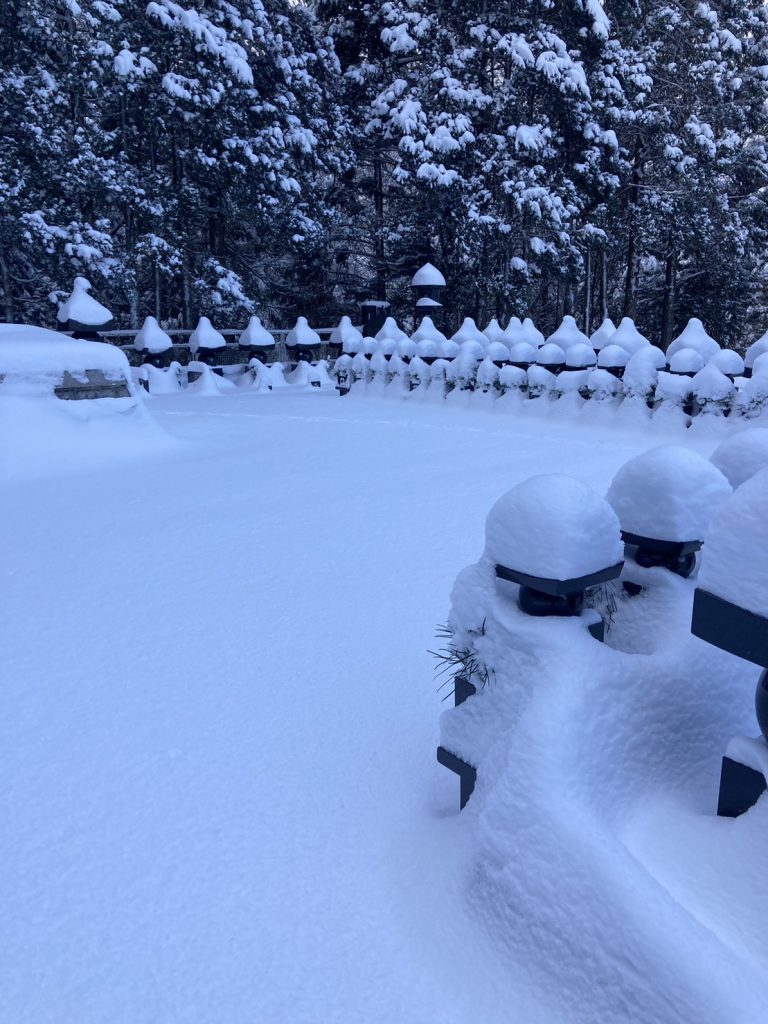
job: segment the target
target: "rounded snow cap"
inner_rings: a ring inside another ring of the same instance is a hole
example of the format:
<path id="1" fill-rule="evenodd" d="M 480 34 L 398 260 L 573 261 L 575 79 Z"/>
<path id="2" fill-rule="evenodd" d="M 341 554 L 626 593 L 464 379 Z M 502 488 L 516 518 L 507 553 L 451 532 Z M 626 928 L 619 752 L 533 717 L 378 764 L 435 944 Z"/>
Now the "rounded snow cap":
<path id="1" fill-rule="evenodd" d="M 394 318 L 390 316 L 385 321 L 382 327 L 375 337 L 378 342 L 386 338 L 392 338 L 399 342 L 405 340 L 409 337 L 405 332 L 401 330 Z"/>
<path id="2" fill-rule="evenodd" d="M 560 346 L 552 342 L 547 342 L 538 349 L 536 356 L 536 361 L 539 365 L 546 366 L 565 364 L 565 352 Z"/>
<path id="3" fill-rule="evenodd" d="M 510 361 L 514 363 L 525 364 L 530 364 L 535 362 L 538 354 L 535 346 L 526 341 L 522 341 L 515 344 L 510 347 Z"/>
<path id="4" fill-rule="evenodd" d="M 763 469 L 747 480 L 719 510 L 706 534 L 706 542 L 699 583 L 700 587 L 730 602 L 764 617 L 768 617 L 768 576 L 764 554 L 768 549 L 768 518 L 765 514 L 768 501 L 768 470 Z"/>
<path id="5" fill-rule="evenodd" d="M 590 337 L 590 342 L 595 351 L 600 351 L 608 342 L 608 341 L 616 331 L 616 327 L 611 319 L 606 317 L 602 323 Z"/>
<path id="6" fill-rule="evenodd" d="M 607 501 L 582 482 L 566 475 L 553 474 L 532 477 L 506 493 L 495 504 L 487 517 L 485 555 L 495 564 L 536 577 L 557 580 L 568 580 L 592 574 L 618 564 L 623 560 L 623 547 L 618 519 Z"/>
<path id="7" fill-rule="evenodd" d="M 431 263 L 426 263 L 417 271 L 412 280 L 412 287 L 446 287 L 446 280 L 442 273 Z"/>
<path id="8" fill-rule="evenodd" d="M 473 341 L 479 343 L 484 348 L 488 341 L 484 334 L 480 332 L 472 318 L 467 317 L 451 339 L 457 343 L 461 344 L 467 341 Z"/>
<path id="9" fill-rule="evenodd" d="M 705 362 L 712 358 L 720 349 L 718 342 L 708 335 L 701 321 L 696 318 L 692 318 L 678 337 L 668 346 L 667 355 L 669 361 L 679 351 L 685 349 L 693 349 L 700 354 Z"/>
<path id="10" fill-rule="evenodd" d="M 753 376 L 765 376 L 768 372 L 768 352 L 764 352 L 756 357 L 752 366 L 752 370 Z"/>
<path id="11" fill-rule="evenodd" d="M 172 338 L 160 327 L 155 317 L 147 316 L 134 339 L 134 347 L 138 350 L 145 350 L 151 353 L 158 353 L 166 351 L 173 346 Z"/>
<path id="12" fill-rule="evenodd" d="M 566 350 L 566 365 L 572 369 L 584 369 L 595 365 L 597 358 L 594 350 L 591 345 L 585 342 L 572 345 Z"/>
<path id="13" fill-rule="evenodd" d="M 603 368 L 618 368 L 627 366 L 630 357 L 626 350 L 618 345 L 608 344 L 599 351 L 597 362 L 598 367 Z"/>
<path id="14" fill-rule="evenodd" d="M 270 348 L 274 346 L 275 342 L 271 333 L 264 328 L 258 316 L 252 316 L 249 321 L 248 325 L 239 337 L 239 346 L 247 348 Z"/>
<path id="15" fill-rule="evenodd" d="M 309 326 L 306 316 L 298 317 L 295 326 L 287 333 L 285 343 L 288 348 L 306 347 L 310 348 L 322 344 L 320 336 Z"/>
<path id="16" fill-rule="evenodd" d="M 723 349 L 717 353 L 710 359 L 708 364 L 717 368 L 720 372 L 730 376 L 738 376 L 744 373 L 745 365 L 745 361 L 736 351 L 728 349 Z"/>
<path id="17" fill-rule="evenodd" d="M 398 342 L 392 338 L 385 338 L 375 344 L 378 346 L 377 351 L 381 352 L 385 357 L 389 357 L 393 356 L 397 349 Z"/>
<path id="18" fill-rule="evenodd" d="M 666 365 L 664 353 L 659 349 L 649 345 L 639 349 L 629 358 L 623 378 L 625 390 L 632 394 L 639 395 L 645 395 L 656 385 L 658 378 L 658 371 Z"/>
<path id="19" fill-rule="evenodd" d="M 512 315 L 507 326 L 504 331 L 503 342 L 509 346 L 525 341 L 529 341 L 521 321 L 518 317 Z M 539 343 L 534 343 L 537 348 Z"/>
<path id="20" fill-rule="evenodd" d="M 704 367 L 705 363 L 705 359 L 703 355 L 695 349 L 689 348 L 683 348 L 677 350 L 670 358 L 670 370 L 672 373 L 687 374 L 696 373 Z"/>
<path id="21" fill-rule="evenodd" d="M 410 339 L 407 335 L 403 335 L 403 337 L 397 341 L 395 350 L 398 356 L 404 359 L 407 358 L 413 358 L 416 353 L 416 343 Z"/>
<path id="22" fill-rule="evenodd" d="M 460 346 L 455 342 L 449 339 L 445 339 L 439 346 L 439 353 L 442 358 L 448 360 L 454 359 L 460 353 Z"/>
<path id="23" fill-rule="evenodd" d="M 79 276 L 74 279 L 72 292 L 68 298 L 58 306 L 57 321 L 62 324 L 69 322 L 78 323 L 86 327 L 102 327 L 112 321 L 113 317 L 112 313 L 89 294 L 93 285 L 85 278 Z"/>
<path id="24" fill-rule="evenodd" d="M 569 315 L 566 315 L 557 329 L 548 337 L 547 342 L 556 344 L 565 350 L 572 345 L 579 344 L 585 344 L 589 345 L 589 339 L 580 330 L 574 317 Z"/>
<path id="25" fill-rule="evenodd" d="M 768 330 L 762 337 L 748 347 L 744 359 L 745 365 L 748 369 L 752 369 L 755 361 L 758 357 L 768 351 Z"/>
<path id="26" fill-rule="evenodd" d="M 713 365 L 710 363 L 705 366 L 692 377 L 692 391 L 701 402 L 721 402 L 731 397 L 735 392 L 735 386 L 732 381 Z"/>
<path id="27" fill-rule="evenodd" d="M 735 490 L 758 472 L 768 467 L 768 428 L 753 427 L 742 431 L 721 443 L 712 455 L 710 460 L 725 476 Z"/>
<path id="28" fill-rule="evenodd" d="M 497 318 L 493 318 L 484 329 L 483 333 L 489 342 L 504 342 L 504 336 L 505 332 L 498 322 Z"/>
<path id="29" fill-rule="evenodd" d="M 361 352 L 367 356 L 372 356 L 378 352 L 381 351 L 383 343 L 374 338 L 363 338 L 363 343 L 359 350 Z"/>
<path id="30" fill-rule="evenodd" d="M 624 317 L 615 332 L 608 340 L 608 344 L 620 346 L 630 355 L 645 347 L 650 346 L 650 341 L 639 332 L 633 320 L 628 317 Z"/>
<path id="31" fill-rule="evenodd" d="M 412 336 L 412 340 L 418 343 L 425 340 L 433 341 L 439 344 L 447 340 L 445 335 L 437 329 L 430 317 L 426 316 L 422 320 L 418 328 Z"/>
<path id="32" fill-rule="evenodd" d="M 473 361 L 478 362 L 482 361 L 485 356 L 485 346 L 474 340 L 466 340 L 460 344 L 460 358 L 464 361 Z"/>
<path id="33" fill-rule="evenodd" d="M 353 324 L 349 316 L 343 316 L 336 327 L 332 332 L 329 339 L 331 344 L 342 344 L 349 339 L 358 341 L 362 339 L 363 335 Z"/>
<path id="34" fill-rule="evenodd" d="M 200 348 L 212 349 L 223 348 L 226 344 L 224 337 L 212 325 L 208 317 L 201 316 L 196 326 L 189 339 L 190 351 L 195 352 Z"/>
<path id="35" fill-rule="evenodd" d="M 358 332 L 354 333 L 350 332 L 346 334 L 341 337 L 342 344 L 342 350 L 344 354 L 353 356 L 364 350 L 365 342 L 363 335 Z"/>
<path id="36" fill-rule="evenodd" d="M 434 340 L 429 338 L 424 338 L 416 343 L 416 356 L 422 359 L 429 358 L 437 358 L 439 351 L 438 343 Z"/>
<path id="37" fill-rule="evenodd" d="M 485 353 L 485 357 L 493 362 L 506 362 L 509 358 L 509 349 L 505 344 L 495 341 L 488 344 Z"/>
<path id="38" fill-rule="evenodd" d="M 731 494 L 731 487 L 724 475 L 706 459 L 689 449 L 675 446 L 663 446 L 648 451 L 626 463 L 617 473 L 608 491 L 607 499 L 619 517 L 622 531 L 650 539 L 674 542 L 703 541 L 710 520 Z"/>
<path id="39" fill-rule="evenodd" d="M 526 317 L 522 324 L 522 328 L 525 339 L 538 348 L 542 346 L 545 342 L 544 334 L 538 330 L 530 317 Z"/>

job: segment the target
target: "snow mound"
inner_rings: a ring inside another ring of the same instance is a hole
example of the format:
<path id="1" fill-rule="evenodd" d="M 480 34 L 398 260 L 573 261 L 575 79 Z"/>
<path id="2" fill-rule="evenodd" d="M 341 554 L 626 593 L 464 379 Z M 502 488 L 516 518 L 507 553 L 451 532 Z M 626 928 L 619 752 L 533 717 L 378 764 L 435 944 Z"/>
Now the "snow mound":
<path id="1" fill-rule="evenodd" d="M 731 494 L 731 487 L 724 475 L 712 464 L 696 452 L 678 446 L 663 446 L 652 449 L 629 461 L 619 470 L 609 488 L 607 499 L 619 518 L 622 531 L 644 537 L 673 542 L 700 541 L 704 539 L 708 523 Z"/>
<path id="2" fill-rule="evenodd" d="M 633 320 L 628 317 L 624 317 L 615 332 L 608 340 L 608 345 L 618 345 L 631 355 L 644 348 L 650 346 L 650 341 L 639 332 Z"/>
<path id="3" fill-rule="evenodd" d="M 435 266 L 430 263 L 425 263 L 416 273 L 412 279 L 412 287 L 446 287 L 446 280 L 444 276 Z"/>
<path id="4" fill-rule="evenodd" d="M 708 335 L 701 321 L 693 317 L 678 337 L 668 346 L 667 355 L 670 360 L 678 352 L 685 349 L 692 349 L 699 353 L 705 363 L 720 351 L 720 346 L 717 341 Z"/>
<path id="5" fill-rule="evenodd" d="M 272 334 L 263 326 L 259 317 L 254 315 L 250 318 L 247 326 L 240 336 L 238 342 L 240 347 L 245 348 L 258 348 L 269 349 L 273 348 L 275 344 L 275 340 Z"/>
<path id="6" fill-rule="evenodd" d="M 530 317 L 526 317 L 522 323 L 522 328 L 524 339 L 528 341 L 536 347 L 541 347 L 545 342 L 545 338 L 541 331 L 538 330 Z"/>
<path id="7" fill-rule="evenodd" d="M 745 369 L 745 361 L 736 351 L 728 349 L 723 349 L 714 355 L 709 361 L 707 365 L 713 366 L 723 373 L 730 376 L 738 376 L 743 374 Z"/>
<path id="8" fill-rule="evenodd" d="M 622 347 L 611 343 L 602 348 L 598 354 L 597 363 L 598 367 L 605 369 L 626 367 L 630 357 L 627 351 Z"/>
<path id="9" fill-rule="evenodd" d="M 523 341 L 510 346 L 510 360 L 515 363 L 524 364 L 528 365 L 536 362 L 537 354 L 537 348 L 528 341 Z"/>
<path id="10" fill-rule="evenodd" d="M 200 348 L 207 349 L 215 349 L 224 348 L 226 344 L 224 336 L 215 329 L 208 318 L 203 316 L 199 319 L 198 323 L 189 340 L 190 352 L 197 352 Z"/>
<path id="11" fill-rule="evenodd" d="M 768 467 L 768 428 L 755 427 L 741 431 L 720 444 L 712 455 L 710 460 L 724 475 L 734 489 L 738 488 L 747 480 L 763 469 Z"/>
<path id="12" fill-rule="evenodd" d="M 565 350 L 572 345 L 581 344 L 590 345 L 589 338 L 581 332 L 574 317 L 569 315 L 565 315 L 559 327 L 548 337 L 547 342 L 556 344 Z"/>
<path id="13" fill-rule="evenodd" d="M 509 358 L 510 349 L 505 344 L 496 341 L 492 341 L 487 346 L 485 354 L 486 358 L 494 362 L 506 362 Z"/>
<path id="14" fill-rule="evenodd" d="M 148 315 L 134 338 L 134 346 L 136 350 L 157 353 L 165 352 L 173 346 L 172 339 L 160 326 L 156 318 Z"/>
<path id="15" fill-rule="evenodd" d="M 768 330 L 764 335 L 748 347 L 744 359 L 746 368 L 752 369 L 757 358 L 768 351 Z"/>
<path id="16" fill-rule="evenodd" d="M 100 370 L 118 377 L 129 377 L 129 366 L 125 355 L 120 349 L 107 343 L 74 339 L 50 330 L 29 325 L 0 324 L 0 373 L 6 376 L 19 375 L 60 376 L 63 372 L 82 373 L 88 370 Z"/>
<path id="17" fill-rule="evenodd" d="M 480 331 L 472 318 L 466 317 L 459 328 L 450 339 L 461 345 L 469 340 L 482 346 L 484 349 L 488 342 L 486 336 Z"/>
<path id="18" fill-rule="evenodd" d="M 732 381 L 710 362 L 694 375 L 692 382 L 692 388 L 693 392 L 701 403 L 714 402 L 725 402 L 735 393 L 735 387 Z"/>
<path id="19" fill-rule="evenodd" d="M 623 560 L 623 549 L 618 518 L 606 500 L 580 481 L 567 475 L 553 474 L 532 477 L 506 493 L 495 504 L 487 517 L 485 555 L 492 563 L 533 576 L 556 580 L 568 580 L 593 573 L 617 564 Z"/>
<path id="20" fill-rule="evenodd" d="M 69 297 L 59 305 L 57 317 L 59 323 L 65 324 L 71 321 L 87 326 L 101 327 L 113 320 L 112 313 L 89 294 L 92 287 L 91 283 L 83 277 L 76 277 L 73 284 L 73 290 Z"/>
<path id="21" fill-rule="evenodd" d="M 447 339 L 440 343 L 439 350 L 441 358 L 451 360 L 455 358 L 460 353 L 460 345 L 449 339 Z"/>
<path id="22" fill-rule="evenodd" d="M 490 342 L 505 342 L 505 331 L 500 325 L 497 319 L 493 318 L 487 325 L 482 332 L 488 340 Z"/>
<path id="23" fill-rule="evenodd" d="M 513 315 L 504 331 L 502 341 L 510 347 L 515 344 L 525 341 L 530 342 L 523 325 L 520 319 Z M 534 342 L 535 347 L 538 347 L 538 342 Z"/>
<path id="24" fill-rule="evenodd" d="M 570 368 L 574 368 L 578 369 L 590 367 L 596 365 L 597 357 L 595 351 L 589 343 L 578 343 L 570 346 L 566 351 L 566 365 Z"/>
<path id="25" fill-rule="evenodd" d="M 209 397 L 227 394 L 236 390 L 235 384 L 222 376 L 213 372 L 207 364 L 195 361 L 191 361 L 187 367 L 188 371 L 199 372 L 200 376 L 194 381 L 189 384 L 186 390 L 186 394 L 191 394 L 200 397 Z"/>
<path id="26" fill-rule="evenodd" d="M 397 340 L 395 348 L 395 353 L 402 359 L 409 359 L 414 357 L 416 353 L 416 343 L 405 334 L 403 337 Z"/>
<path id="27" fill-rule="evenodd" d="M 147 382 L 148 390 L 151 395 L 159 395 L 178 394 L 182 389 L 180 378 L 181 365 L 177 362 L 172 362 L 168 369 L 162 369 L 146 364 L 142 368 L 142 376 Z"/>
<path id="28" fill-rule="evenodd" d="M 441 344 L 447 340 L 446 336 L 437 328 L 430 317 L 424 317 L 421 322 L 418 328 L 411 337 L 416 343 L 426 340 L 432 341 Z"/>
<path id="29" fill-rule="evenodd" d="M 599 351 L 605 346 L 616 331 L 616 326 L 610 318 L 605 318 L 601 324 L 594 333 L 590 336 L 590 343 L 595 350 Z"/>
<path id="30" fill-rule="evenodd" d="M 431 358 L 437 358 L 439 354 L 439 346 L 438 342 L 430 338 L 425 338 L 416 342 L 416 356 L 422 359 Z"/>
<path id="31" fill-rule="evenodd" d="M 713 520 L 706 536 L 706 544 L 700 575 L 700 586 L 725 600 L 768 618 L 768 516 L 764 513 L 768 507 L 768 469 L 763 469 L 742 484 Z"/>
<path id="32" fill-rule="evenodd" d="M 551 366 L 564 364 L 566 359 L 564 350 L 557 344 L 553 342 L 547 342 L 538 349 L 536 356 L 536 362 L 541 366 Z"/>
<path id="33" fill-rule="evenodd" d="M 410 340 L 408 335 L 399 327 L 394 317 L 389 316 L 385 321 L 382 327 L 377 333 L 375 337 L 377 341 L 381 341 L 386 338 L 394 339 L 397 342 Z"/>
<path id="34" fill-rule="evenodd" d="M 320 346 L 322 342 L 320 335 L 311 328 L 306 317 L 299 316 L 293 328 L 288 332 L 285 342 L 287 348 L 314 348 Z"/>
<path id="35" fill-rule="evenodd" d="M 768 375 L 768 352 L 761 353 L 755 359 L 752 366 L 752 372 L 755 377 Z"/>
<path id="36" fill-rule="evenodd" d="M 683 348 L 677 350 L 670 358 L 669 364 L 671 373 L 684 374 L 697 374 L 705 365 L 705 358 L 701 353 L 694 349 L 690 348 Z"/>
<path id="37" fill-rule="evenodd" d="M 661 367 L 666 365 L 664 355 L 660 350 L 649 345 L 636 351 L 628 360 L 623 377 L 624 386 L 626 393 L 645 398 L 655 388 L 658 381 L 659 362 L 657 354 L 661 356 Z"/>
<path id="38" fill-rule="evenodd" d="M 471 362 L 480 362 L 485 356 L 485 346 L 477 341 L 472 339 L 468 339 L 460 343 L 459 359 L 464 363 Z"/>

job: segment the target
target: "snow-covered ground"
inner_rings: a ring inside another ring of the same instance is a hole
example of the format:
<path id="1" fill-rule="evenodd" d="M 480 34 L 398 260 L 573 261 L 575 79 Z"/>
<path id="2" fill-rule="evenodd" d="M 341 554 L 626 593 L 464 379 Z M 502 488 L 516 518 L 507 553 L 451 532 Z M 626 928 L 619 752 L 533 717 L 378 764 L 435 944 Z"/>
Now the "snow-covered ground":
<path id="1" fill-rule="evenodd" d="M 696 886 L 709 893 L 702 926 L 722 926 L 719 878 L 687 875 L 679 841 L 710 842 L 709 807 L 685 808 L 686 828 L 667 828 L 675 807 L 662 802 L 634 812 L 625 840 L 637 860 L 610 875 L 611 850 L 605 850 L 606 898 L 622 897 L 606 918 L 600 911 L 599 858 L 586 871 L 574 822 L 573 875 L 562 888 L 520 893 L 520 919 L 477 874 L 474 816 L 456 816 L 457 780 L 434 762 L 441 705 L 430 654 L 457 573 L 483 551 L 485 515 L 503 492 L 535 472 L 567 472 L 603 492 L 626 459 L 666 440 L 709 454 L 719 438 L 700 432 L 589 422 L 373 399 L 286 393 L 155 397 L 145 403 L 159 423 L 77 423 L 62 434 L 49 416 L 50 445 L 35 432 L 5 453 L 2 516 L 0 816 L 0 1020 L 21 1024 L 300 1024 L 474 1024 L 637 1021 L 736 1024 L 766 995 L 737 995 L 728 1003 L 716 973 L 731 970 L 735 958 L 697 964 L 666 930 L 676 897 L 687 905 Z M 582 900 L 561 914 L 563 937 L 548 959 L 520 956 L 521 948 L 546 949 L 546 929 L 537 935 L 537 904 L 550 926 L 559 898 Z M 605 945 L 623 901 L 634 941 Z M 676 977 L 701 984 L 700 999 L 675 1003 Z M 759 866 L 736 867 L 729 888 L 759 883 Z M 636 915 L 655 876 L 663 880 L 646 914 Z M 748 962 L 756 941 L 749 924 L 742 942 Z M 649 952 L 640 966 L 622 957 L 639 947 Z M 719 864 L 729 863 L 722 830 L 717 834 Z M 712 954 L 718 943 L 701 941 L 692 956 Z M 596 926 L 581 917 L 594 900 Z"/>

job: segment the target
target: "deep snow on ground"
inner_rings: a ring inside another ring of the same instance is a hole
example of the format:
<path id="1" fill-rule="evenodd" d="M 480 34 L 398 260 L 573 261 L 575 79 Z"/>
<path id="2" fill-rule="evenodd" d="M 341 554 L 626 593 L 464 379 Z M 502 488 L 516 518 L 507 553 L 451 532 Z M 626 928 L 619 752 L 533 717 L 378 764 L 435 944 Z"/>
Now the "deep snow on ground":
<path id="1" fill-rule="evenodd" d="M 58 449 L 6 459 L 0 537 L 1 704 L 0 832 L 0 1020 L 21 1024 L 320 1022 L 416 1024 L 572 1021 L 572 993 L 554 958 L 550 975 L 515 957 L 508 915 L 496 916 L 474 883 L 472 818 L 456 816 L 457 782 L 434 761 L 441 704 L 430 655 L 456 573 L 483 551 L 485 515 L 502 492 L 536 472 L 569 473 L 604 492 L 621 463 L 666 439 L 710 454 L 720 437 L 638 428 L 334 395 L 280 394 L 152 398 L 146 404 L 169 437 L 142 426 L 133 449 L 122 440 L 108 459 L 102 431 L 93 460 Z M 657 864 L 671 893 L 696 883 L 675 865 L 674 841 L 647 846 L 671 808 L 664 806 L 648 828 L 635 818 L 631 845 L 644 865 Z M 624 992 L 600 994 L 601 1020 L 634 1019 Z M 585 939 L 583 970 L 587 983 L 601 961 Z M 558 898 L 549 892 L 526 894 L 526 905 Z M 707 835 L 706 826 L 691 820 L 691 842 Z M 655 987 L 638 978 L 638 1000 Z M 521 932 L 537 930 L 530 916 Z"/>

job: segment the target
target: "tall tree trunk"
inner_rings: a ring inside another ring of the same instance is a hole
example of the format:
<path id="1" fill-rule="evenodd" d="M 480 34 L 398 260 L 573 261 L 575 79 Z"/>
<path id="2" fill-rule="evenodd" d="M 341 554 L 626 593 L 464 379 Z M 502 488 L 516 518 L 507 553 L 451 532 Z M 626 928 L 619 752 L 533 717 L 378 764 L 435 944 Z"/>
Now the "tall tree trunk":
<path id="1" fill-rule="evenodd" d="M 374 249 L 376 265 L 376 299 L 380 301 L 386 301 L 386 279 L 385 256 L 383 232 L 384 224 L 384 194 L 382 161 L 378 148 L 375 148 L 373 157 L 374 201 L 375 218 L 374 223 L 375 232 L 374 243 Z"/>
<path id="2" fill-rule="evenodd" d="M 642 143 L 638 138 L 635 148 L 629 195 L 629 234 L 625 281 L 623 316 L 634 318 L 636 313 L 636 272 L 637 250 L 637 210 L 642 172 Z"/>
<path id="3" fill-rule="evenodd" d="M 14 323 L 14 306 L 10 275 L 4 250 L 0 245 L 0 287 L 2 287 L 2 299 L 3 319 L 8 323 Z"/>
<path id="4" fill-rule="evenodd" d="M 667 255 L 665 265 L 665 279 L 662 306 L 662 313 L 660 346 L 665 352 L 671 342 L 674 328 L 676 289 L 676 252 L 671 248 Z"/>
<path id="5" fill-rule="evenodd" d="M 591 332 L 591 316 L 592 294 L 592 254 L 591 247 L 587 247 L 586 269 L 584 315 L 584 332 L 588 337 Z"/>
<path id="6" fill-rule="evenodd" d="M 605 247 L 601 251 L 601 324 L 608 316 L 608 285 L 607 262 L 607 253 Z"/>

